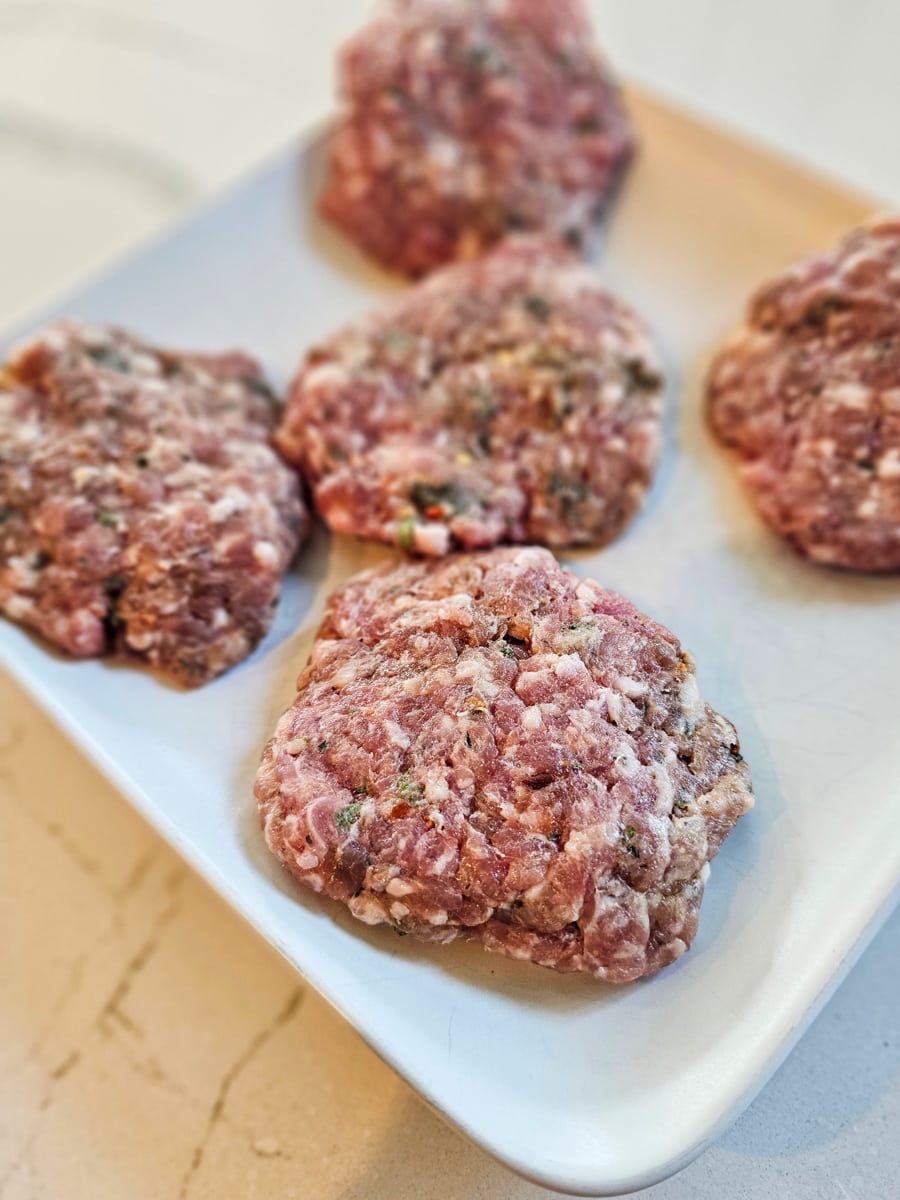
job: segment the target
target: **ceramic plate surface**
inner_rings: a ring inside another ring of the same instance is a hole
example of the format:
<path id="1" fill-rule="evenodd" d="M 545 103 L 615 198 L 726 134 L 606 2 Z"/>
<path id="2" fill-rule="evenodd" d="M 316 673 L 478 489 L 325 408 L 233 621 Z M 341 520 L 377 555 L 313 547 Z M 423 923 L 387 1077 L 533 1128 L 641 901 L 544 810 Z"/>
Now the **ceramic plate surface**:
<path id="1" fill-rule="evenodd" d="M 697 941 L 688 956 L 651 981 L 616 989 L 490 956 L 476 946 L 426 947 L 362 925 L 292 884 L 264 851 L 250 790 L 261 747 L 291 695 L 328 591 L 387 552 L 318 532 L 288 582 L 274 628 L 250 661 L 203 690 L 182 694 L 139 668 L 63 660 L 20 629 L 0 621 L 0 659 L 157 829 L 446 1117 L 515 1170 L 558 1190 L 611 1196 L 653 1183 L 683 1165 L 749 1101 L 887 913 L 900 880 L 900 653 L 900 579 L 852 577 L 804 565 L 762 528 L 702 421 L 700 380 L 710 353 L 740 314 L 750 288 L 798 254 L 827 244 L 868 210 L 865 202 L 640 96 L 632 97 L 644 153 L 621 198 L 598 262 L 607 281 L 641 309 L 656 329 L 671 367 L 670 418 L 664 465 L 645 511 L 615 547 L 566 559 L 575 570 L 621 592 L 674 630 L 696 656 L 702 692 L 739 727 L 759 801 L 714 862 Z M 306 347 L 395 287 L 316 221 L 311 210 L 321 164 L 321 139 L 314 134 L 143 252 L 30 323 L 60 313 L 116 321 L 175 348 L 249 348 L 283 384 Z"/>

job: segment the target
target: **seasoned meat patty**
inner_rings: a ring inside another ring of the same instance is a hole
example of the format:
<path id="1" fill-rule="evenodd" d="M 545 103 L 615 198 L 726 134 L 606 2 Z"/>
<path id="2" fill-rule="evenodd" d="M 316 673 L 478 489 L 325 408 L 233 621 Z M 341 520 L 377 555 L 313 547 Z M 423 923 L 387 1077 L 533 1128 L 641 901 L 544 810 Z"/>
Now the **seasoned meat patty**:
<path id="1" fill-rule="evenodd" d="M 118 329 L 64 322 L 46 329 L 7 362 L 0 377 L 0 612 L 33 628 L 68 653 L 80 657 L 117 653 L 139 656 L 189 687 L 205 682 L 245 657 L 266 632 L 278 597 L 281 578 L 308 526 L 295 473 L 278 459 L 269 442 L 279 409 L 255 362 L 241 354 L 202 356 L 161 351 Z"/>
<path id="2" fill-rule="evenodd" d="M 618 983 L 656 971 L 686 951 L 695 933 L 709 862 L 740 816 L 752 806 L 749 776 L 733 726 L 700 699 L 691 658 L 672 635 L 620 597 L 563 569 L 544 549 L 516 548 L 453 557 L 442 562 L 389 564 L 359 576 L 332 598 L 293 702 L 264 753 L 255 788 L 268 846 L 304 885 L 346 903 L 353 914 L 370 925 L 385 922 L 425 940 L 448 941 L 460 935 L 480 939 L 487 948 L 564 971 L 585 971 Z"/>
<path id="3" fill-rule="evenodd" d="M 410 275 L 420 275 L 451 259 L 474 256 L 511 230 L 545 230 L 580 245 L 612 195 L 635 145 L 616 87 L 594 41 L 582 0 L 398 0 L 348 44 L 340 61 L 340 83 L 348 110 L 331 143 L 328 179 L 321 200 L 322 212 L 375 258 Z"/>
<path id="4" fill-rule="evenodd" d="M 662 376 L 645 324 L 560 246 L 536 236 L 508 239 L 482 260 L 445 268 L 310 352 L 293 384 L 277 441 L 284 454 L 307 472 L 319 512 L 335 531 L 391 542 L 427 556 L 507 542 L 538 542 L 553 546 L 606 542 L 618 534 L 638 508 L 653 475 L 660 448 Z"/>
<path id="5" fill-rule="evenodd" d="M 709 415 L 714 432 L 741 455 L 740 471 L 764 519 L 800 553 L 819 563 L 866 571 L 900 571 L 900 220 L 878 220 L 848 237 L 837 249 L 804 262 L 761 289 L 750 305 L 747 321 L 715 363 L 709 381 Z"/>

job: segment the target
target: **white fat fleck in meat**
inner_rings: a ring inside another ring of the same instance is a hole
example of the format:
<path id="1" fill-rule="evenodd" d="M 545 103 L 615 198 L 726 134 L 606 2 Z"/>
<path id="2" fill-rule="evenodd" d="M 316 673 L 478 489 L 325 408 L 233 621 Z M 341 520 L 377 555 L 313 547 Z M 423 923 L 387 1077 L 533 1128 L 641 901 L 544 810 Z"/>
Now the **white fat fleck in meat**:
<path id="1" fill-rule="evenodd" d="M 378 925 L 385 921 L 386 915 L 381 903 L 371 895 L 364 893 L 357 897 L 351 898 L 348 902 L 348 906 L 354 917 L 368 925 Z"/>
<path id="2" fill-rule="evenodd" d="M 333 361 L 310 367 L 307 372 L 305 382 L 310 391 L 328 390 L 337 388 L 344 384 L 352 373 L 352 367 L 344 362 Z"/>
<path id="3" fill-rule="evenodd" d="M 880 506 L 878 496 L 869 496 L 858 505 L 856 511 L 857 516 L 862 520 L 870 520 L 878 516 Z"/>
<path id="4" fill-rule="evenodd" d="M 637 774 L 640 769 L 640 763 L 631 745 L 623 742 L 616 752 L 613 761 L 613 772 L 617 777 L 627 779 Z"/>
<path id="5" fill-rule="evenodd" d="M 451 794 L 442 765 L 434 764 L 428 769 L 424 782 L 424 795 L 430 804 L 439 805 L 447 801 Z"/>
<path id="6" fill-rule="evenodd" d="M 679 688 L 679 703 L 685 718 L 689 722 L 693 723 L 701 719 L 704 713 L 704 704 L 700 695 L 696 677 L 693 673 L 689 673 L 684 678 Z"/>
<path id="7" fill-rule="evenodd" d="M 658 798 L 658 811 L 665 813 L 671 813 L 675 793 L 675 789 L 670 771 L 662 764 L 654 763 L 651 768 L 655 787 Z"/>
<path id="8" fill-rule="evenodd" d="M 394 897 L 401 898 L 415 891 L 415 886 L 407 880 L 402 879 L 398 877 L 393 877 L 387 884 L 385 888 L 386 893 Z"/>
<path id="9" fill-rule="evenodd" d="M 97 467 L 89 466 L 80 466 L 73 469 L 72 474 L 72 482 L 77 489 L 81 490 L 87 487 L 93 482 L 103 477 L 103 473 Z"/>
<path id="10" fill-rule="evenodd" d="M 621 696 L 608 690 L 605 694 L 608 716 L 610 721 L 616 725 L 621 725 L 623 722 L 625 707 Z"/>
<path id="11" fill-rule="evenodd" d="M 7 616 L 13 620 L 20 621 L 26 621 L 34 607 L 34 602 L 26 596 L 13 594 L 4 601 L 2 606 Z"/>
<path id="12" fill-rule="evenodd" d="M 402 749 L 407 749 L 411 744 L 411 739 L 397 723 L 391 720 L 384 720 L 384 731 L 391 744 Z"/>
<path id="13" fill-rule="evenodd" d="M 446 525 L 435 523 L 416 524 L 414 532 L 414 544 L 417 551 L 422 554 L 437 557 L 444 555 L 449 552 L 451 545 L 451 537 Z"/>
<path id="14" fill-rule="evenodd" d="M 564 682 L 571 682 L 581 679 L 586 673 L 584 665 L 580 657 L 574 654 L 568 654 L 558 658 L 553 667 L 554 672 L 559 679 Z"/>
<path id="15" fill-rule="evenodd" d="M 258 565 L 266 569 L 270 569 L 278 563 L 280 557 L 277 549 L 271 542 L 265 541 L 257 541 L 253 547 L 253 558 Z"/>
<path id="16" fill-rule="evenodd" d="M 249 498 L 243 489 L 233 487 L 227 489 L 220 499 L 210 506 L 209 513 L 211 520 L 215 523 L 223 522 L 233 515 L 246 511 L 249 505 Z"/>
<path id="17" fill-rule="evenodd" d="M 871 389 L 863 385 L 851 382 L 842 382 L 835 384 L 829 385 L 822 394 L 823 401 L 834 403 L 846 408 L 865 409 L 871 400 Z"/>
<path id="18" fill-rule="evenodd" d="M 453 139 L 440 134 L 433 134 L 428 141 L 427 153 L 429 160 L 442 170 L 451 171 L 459 165 L 462 156 L 459 144 Z"/>
<path id="19" fill-rule="evenodd" d="M 631 699 L 637 699 L 646 696 L 649 691 L 649 686 L 645 681 L 637 680 L 629 676 L 620 676 L 613 681 L 616 689 Z"/>
<path id="20" fill-rule="evenodd" d="M 524 708 L 522 715 L 522 724 L 524 728 L 530 732 L 534 732 L 541 728 L 542 722 L 542 716 L 540 706 L 535 705 Z"/>

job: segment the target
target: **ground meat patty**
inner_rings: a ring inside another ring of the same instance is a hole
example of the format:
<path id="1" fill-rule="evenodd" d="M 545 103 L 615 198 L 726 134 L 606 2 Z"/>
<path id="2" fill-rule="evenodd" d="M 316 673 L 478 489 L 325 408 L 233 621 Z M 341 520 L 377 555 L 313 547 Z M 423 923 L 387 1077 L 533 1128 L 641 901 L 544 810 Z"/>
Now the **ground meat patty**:
<path id="1" fill-rule="evenodd" d="M 417 276 L 453 258 L 472 257 L 510 230 L 533 229 L 553 232 L 579 245 L 607 203 L 634 149 L 632 134 L 614 83 L 595 45 L 584 5 L 578 0 L 402 0 L 393 4 L 343 50 L 339 81 L 349 109 L 332 141 L 328 178 L 321 202 L 322 212 L 383 263 Z"/>
<path id="2" fill-rule="evenodd" d="M 882 220 L 854 233 L 833 252 L 808 260 L 763 288 L 751 302 L 747 321 L 715 363 L 709 383 L 710 420 L 720 440 L 737 449 L 742 459 L 741 472 L 764 519 L 801 553 L 820 563 L 868 571 L 900 571 L 900 219 Z"/>
<path id="3" fill-rule="evenodd" d="M 347 904 L 358 919 L 440 942 L 464 935 L 480 939 L 488 948 L 564 971 L 585 970 L 604 980 L 624 982 L 655 971 L 684 953 L 694 936 L 709 862 L 753 798 L 734 727 L 699 698 L 692 660 L 673 635 L 617 595 L 567 572 L 545 549 L 519 548 L 456 556 L 440 563 L 387 565 L 359 576 L 332 598 L 297 695 L 265 751 L 255 787 L 269 847 L 303 884 Z"/>
<path id="4" fill-rule="evenodd" d="M 307 519 L 294 472 L 279 460 L 268 441 L 279 410 L 255 362 L 240 354 L 210 357 L 162 352 L 117 329 L 66 322 L 48 328 L 17 353 L 0 374 L 0 612 L 31 627 L 72 655 L 84 657 L 116 652 L 138 655 L 188 686 L 203 683 L 245 657 L 266 632 L 277 600 L 281 578 L 306 529 Z"/>
<path id="5" fill-rule="evenodd" d="M 453 547 L 478 548 L 504 542 L 538 542 L 549 545 L 608 542 L 635 513 L 651 480 L 659 453 L 662 383 L 659 364 L 643 322 L 558 244 L 530 235 L 507 240 L 483 260 L 442 269 L 370 317 L 311 351 L 293 384 L 277 443 L 288 458 L 302 465 L 313 488 L 317 509 L 333 530 L 394 543 L 422 554 L 443 555 Z"/>

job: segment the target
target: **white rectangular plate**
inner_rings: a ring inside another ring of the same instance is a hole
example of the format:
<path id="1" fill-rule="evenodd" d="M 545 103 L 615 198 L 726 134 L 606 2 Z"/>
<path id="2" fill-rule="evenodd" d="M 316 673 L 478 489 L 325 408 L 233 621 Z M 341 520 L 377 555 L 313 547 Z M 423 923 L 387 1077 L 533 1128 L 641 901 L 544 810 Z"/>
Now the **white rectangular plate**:
<path id="1" fill-rule="evenodd" d="M 758 801 L 713 866 L 698 939 L 688 956 L 653 980 L 618 990 L 487 955 L 475 946 L 429 947 L 354 923 L 340 908 L 301 892 L 269 859 L 259 835 L 251 788 L 260 749 L 292 691 L 328 591 L 384 552 L 318 532 L 288 582 L 273 630 L 249 662 L 196 693 L 179 693 L 140 668 L 65 661 L 10 623 L 0 623 L 0 658 L 158 830 L 352 1022 L 369 1043 L 449 1119 L 512 1168 L 560 1191 L 612 1195 L 649 1185 L 682 1166 L 751 1098 L 888 909 L 900 878 L 900 654 L 900 579 L 854 578 L 803 564 L 762 529 L 702 423 L 700 378 L 710 349 L 739 314 L 750 287 L 798 253 L 826 243 L 863 215 L 865 204 L 642 97 L 631 97 L 645 150 L 620 202 L 600 264 L 605 278 L 644 311 L 661 338 L 672 369 L 671 418 L 665 461 L 649 505 L 626 535 L 607 552 L 571 557 L 574 569 L 620 591 L 677 632 L 696 657 L 704 695 L 736 722 L 753 771 Z M 311 137 L 153 246 L 39 319 L 61 312 L 119 322 L 176 348 L 248 347 L 283 383 L 306 347 L 395 287 L 316 221 L 311 211 L 322 156 L 320 142 Z"/>

